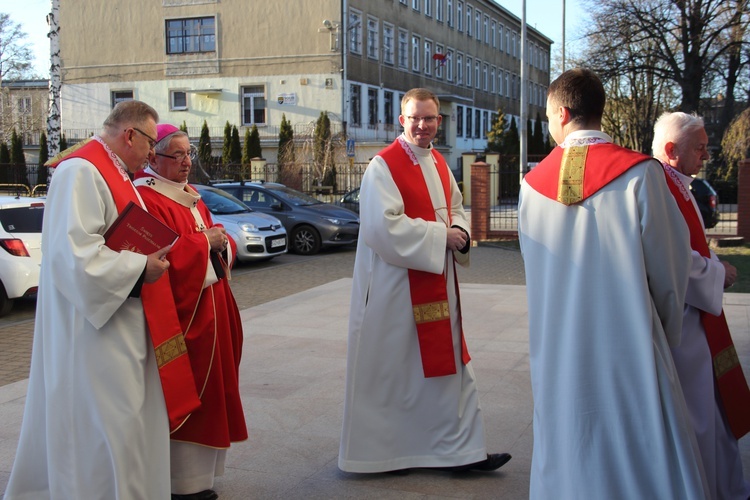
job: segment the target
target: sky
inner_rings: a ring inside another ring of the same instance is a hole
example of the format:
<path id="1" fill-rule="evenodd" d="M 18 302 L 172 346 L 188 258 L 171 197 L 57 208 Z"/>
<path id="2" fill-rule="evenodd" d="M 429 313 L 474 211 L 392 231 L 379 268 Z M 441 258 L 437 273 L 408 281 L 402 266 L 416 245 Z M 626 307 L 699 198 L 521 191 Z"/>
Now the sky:
<path id="1" fill-rule="evenodd" d="M 562 5 L 564 1 L 566 5 L 566 47 L 569 55 L 576 34 L 588 17 L 584 9 L 583 0 L 530 0 L 526 0 L 526 20 L 528 25 L 533 27 L 554 41 L 553 48 L 553 60 L 555 54 L 559 54 L 562 40 Z M 49 41 L 47 37 L 48 28 L 46 16 L 50 9 L 51 0 L 6 0 L 1 8 L 0 12 L 9 14 L 13 22 L 21 24 L 22 30 L 28 35 L 25 40 L 32 50 L 34 61 L 34 69 L 37 75 L 47 79 L 49 72 Z M 493 0 L 521 19 L 523 0 Z"/>

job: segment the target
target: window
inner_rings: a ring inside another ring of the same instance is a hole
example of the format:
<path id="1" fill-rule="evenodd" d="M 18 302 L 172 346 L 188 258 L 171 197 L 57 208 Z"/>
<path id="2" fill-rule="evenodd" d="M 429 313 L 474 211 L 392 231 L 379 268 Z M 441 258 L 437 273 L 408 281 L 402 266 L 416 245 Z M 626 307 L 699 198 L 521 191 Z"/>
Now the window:
<path id="1" fill-rule="evenodd" d="M 442 22 L 443 20 L 443 6 L 444 0 L 436 0 L 436 20 Z"/>
<path id="2" fill-rule="evenodd" d="M 489 131 L 489 116 L 487 111 L 483 111 L 482 114 L 482 119 L 484 135 L 486 138 L 486 132 Z"/>
<path id="3" fill-rule="evenodd" d="M 429 17 L 433 16 L 432 15 L 432 0 L 424 0 L 424 14 Z"/>
<path id="4" fill-rule="evenodd" d="M 349 16 L 349 27 L 347 28 L 349 31 L 349 49 L 350 53 L 358 54 L 362 54 L 362 41 L 361 37 L 362 29 L 362 13 L 351 9 Z"/>
<path id="5" fill-rule="evenodd" d="M 111 91 L 111 105 L 113 109 L 117 103 L 132 100 L 134 99 L 134 94 L 132 90 L 123 90 L 119 91 Z"/>
<path id="6" fill-rule="evenodd" d="M 447 62 L 445 58 L 435 60 L 435 77 L 441 79 L 443 78 L 443 68 Z M 436 44 L 435 49 L 435 54 L 444 54 L 444 50 L 442 45 Z"/>
<path id="7" fill-rule="evenodd" d="M 392 65 L 394 62 L 394 28 L 392 25 L 384 23 L 383 28 L 383 58 L 385 63 Z"/>
<path id="8" fill-rule="evenodd" d="M 499 69 L 498 72 L 497 87 L 497 91 L 499 96 L 503 96 L 504 89 L 503 81 L 504 83 L 504 75 L 503 71 Z"/>
<path id="9" fill-rule="evenodd" d="M 458 105 L 456 108 L 456 131 L 457 137 L 463 137 L 463 125 L 464 111 L 463 106 Z"/>
<path id="10" fill-rule="evenodd" d="M 18 98 L 17 103 L 17 109 L 18 113 L 23 114 L 31 114 L 32 110 L 32 99 L 28 96 Z"/>
<path id="11" fill-rule="evenodd" d="M 491 46 L 492 48 L 496 48 L 496 44 L 497 40 L 496 35 L 496 24 L 495 20 L 492 20 L 491 23 L 491 29 L 490 27 L 491 33 Z"/>
<path id="12" fill-rule="evenodd" d="M 475 28 L 474 33 L 477 41 L 482 39 L 481 22 L 481 18 L 482 16 L 481 11 L 477 10 L 475 12 Z"/>
<path id="13" fill-rule="evenodd" d="M 446 0 L 446 22 L 448 26 L 452 28 L 454 23 L 453 10 L 453 0 Z"/>
<path id="14" fill-rule="evenodd" d="M 471 138 L 472 136 L 472 113 L 471 108 L 466 107 L 466 112 L 465 134 L 466 139 L 467 138 Z"/>
<path id="15" fill-rule="evenodd" d="M 472 16 L 472 7 L 468 5 L 466 7 L 466 35 L 470 37 L 472 36 L 472 25 L 473 21 Z"/>
<path id="16" fill-rule="evenodd" d="M 422 0 L 412 0 L 412 8 L 417 11 L 419 11 L 420 5 L 420 1 Z"/>
<path id="17" fill-rule="evenodd" d="M 379 60 L 379 23 L 377 19 L 368 17 L 367 26 L 367 54 L 368 58 Z"/>
<path id="18" fill-rule="evenodd" d="M 398 40 L 398 66 L 404 69 L 408 69 L 408 55 L 409 51 L 408 46 L 408 32 L 405 30 L 399 29 Z"/>
<path id="19" fill-rule="evenodd" d="M 457 12 L 456 16 L 457 24 L 457 30 L 460 32 L 464 31 L 463 30 L 463 2 L 459 0 L 457 2 Z"/>
<path id="20" fill-rule="evenodd" d="M 188 109 L 187 100 L 187 93 L 184 91 L 178 90 L 170 91 L 170 110 L 177 111 L 182 111 Z"/>
<path id="21" fill-rule="evenodd" d="M 503 29 L 504 29 L 502 24 L 498 24 L 498 49 L 502 52 L 504 49 Z"/>
<path id="22" fill-rule="evenodd" d="M 461 53 L 457 53 L 456 58 L 456 83 L 459 85 L 463 84 L 463 56 Z"/>
<path id="23" fill-rule="evenodd" d="M 387 130 L 390 130 L 395 122 L 394 109 L 394 93 L 391 91 L 384 91 L 384 122 Z"/>
<path id="24" fill-rule="evenodd" d="M 517 33 L 513 32 L 511 38 L 512 52 L 512 56 L 517 59 L 517 49 L 516 38 L 516 34 Z"/>
<path id="25" fill-rule="evenodd" d="M 432 75 L 432 67 L 433 63 L 432 54 L 432 41 L 426 40 L 424 42 L 424 56 L 425 66 L 424 71 L 425 75 Z"/>
<path id="26" fill-rule="evenodd" d="M 373 88 L 368 88 L 368 124 L 369 128 L 376 128 L 378 123 L 378 93 L 377 89 Z"/>
<path id="27" fill-rule="evenodd" d="M 420 67 L 420 62 L 421 40 L 418 35 L 412 35 L 412 70 L 419 73 Z"/>
<path id="28" fill-rule="evenodd" d="M 480 138 L 481 128 L 481 111 L 478 109 L 475 110 L 474 131 L 474 137 L 476 138 Z"/>
<path id="29" fill-rule="evenodd" d="M 491 40 L 490 35 L 489 25 L 490 25 L 489 21 L 489 17 L 485 15 L 483 19 L 484 43 L 489 45 Z"/>
<path id="30" fill-rule="evenodd" d="M 266 109 L 265 88 L 262 86 L 248 86 L 242 88 L 242 101 L 243 121 L 242 125 L 246 126 L 255 124 L 258 125 L 266 125 Z"/>
<path id="31" fill-rule="evenodd" d="M 480 82 L 481 84 L 480 75 L 480 62 L 479 60 L 475 60 L 475 70 L 474 68 L 475 73 L 474 75 L 475 87 L 476 89 L 480 89 Z"/>
<path id="32" fill-rule="evenodd" d="M 214 52 L 216 49 L 215 26 L 215 19 L 212 17 L 204 17 L 200 18 L 172 19 L 166 20 L 167 54 L 174 54 L 208 52 Z"/>
<path id="33" fill-rule="evenodd" d="M 507 54 L 510 54 L 511 47 L 510 42 L 510 30 L 511 29 L 507 28 L 505 34 L 506 34 L 505 39 L 505 50 Z"/>
<path id="34" fill-rule="evenodd" d="M 486 92 L 487 91 L 489 90 L 488 77 L 488 66 L 485 62 L 482 67 L 482 74 L 483 80 L 482 90 Z"/>
<path id="35" fill-rule="evenodd" d="M 471 57 L 466 56 L 466 71 L 465 75 L 466 81 L 466 85 L 467 87 L 471 87 L 472 81 L 472 61 Z"/>
<path id="36" fill-rule="evenodd" d="M 361 126 L 361 86 L 352 84 L 350 87 L 350 125 L 357 127 Z"/>
<path id="37" fill-rule="evenodd" d="M 454 64 L 454 53 L 452 49 L 448 49 L 446 53 L 445 65 L 446 67 L 446 78 L 449 82 L 453 82 L 454 76 L 453 66 Z"/>
<path id="38" fill-rule="evenodd" d="M 399 0 L 400 3 L 404 5 L 407 5 L 407 0 Z"/>
<path id="39" fill-rule="evenodd" d="M 511 82 L 510 77 L 510 73 L 507 71 L 505 71 L 505 96 L 506 98 L 510 97 L 511 87 L 510 89 Z"/>
<path id="40" fill-rule="evenodd" d="M 496 78 L 495 80 L 496 69 L 493 65 L 491 68 L 490 75 L 490 92 L 494 94 L 495 92 L 496 94 Z"/>

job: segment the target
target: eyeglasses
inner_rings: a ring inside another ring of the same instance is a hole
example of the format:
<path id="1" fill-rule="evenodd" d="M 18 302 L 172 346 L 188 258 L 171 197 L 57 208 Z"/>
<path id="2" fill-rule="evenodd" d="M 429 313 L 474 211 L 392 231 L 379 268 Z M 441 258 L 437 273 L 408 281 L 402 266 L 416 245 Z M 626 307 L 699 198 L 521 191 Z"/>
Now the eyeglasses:
<path id="1" fill-rule="evenodd" d="M 157 141 L 149 135 L 136 127 L 132 127 L 132 129 L 139 133 L 145 137 L 146 137 L 149 143 L 150 149 L 154 149 L 155 146 Z"/>
<path id="2" fill-rule="evenodd" d="M 422 117 L 416 116 L 406 116 L 406 118 L 415 123 L 423 122 L 426 124 L 432 124 L 436 122 L 438 118 L 438 116 L 426 116 Z"/>
<path id="3" fill-rule="evenodd" d="M 156 155 L 174 160 L 179 163 L 183 163 L 188 156 L 193 161 L 197 156 L 197 149 L 195 146 L 191 145 L 187 152 L 174 155 L 171 155 L 157 152 Z"/>

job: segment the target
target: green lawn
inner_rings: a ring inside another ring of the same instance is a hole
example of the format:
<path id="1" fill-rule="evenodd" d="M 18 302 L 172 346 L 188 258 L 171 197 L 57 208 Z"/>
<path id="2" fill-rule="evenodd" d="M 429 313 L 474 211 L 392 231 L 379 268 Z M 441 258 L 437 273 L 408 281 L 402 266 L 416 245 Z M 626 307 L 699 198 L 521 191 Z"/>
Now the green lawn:
<path id="1" fill-rule="evenodd" d="M 744 245 L 735 247 L 722 247 L 713 249 L 720 259 L 728 262 L 737 268 L 737 279 L 734 286 L 725 291 L 735 293 L 750 293 L 750 246 Z"/>

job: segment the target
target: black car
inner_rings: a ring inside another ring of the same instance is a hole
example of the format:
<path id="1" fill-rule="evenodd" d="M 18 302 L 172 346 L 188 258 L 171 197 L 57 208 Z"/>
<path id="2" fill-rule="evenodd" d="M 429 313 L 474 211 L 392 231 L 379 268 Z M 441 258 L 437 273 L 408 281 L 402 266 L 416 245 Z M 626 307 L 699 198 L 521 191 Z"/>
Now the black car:
<path id="1" fill-rule="evenodd" d="M 719 220 L 719 211 L 718 207 L 719 203 L 718 196 L 716 192 L 710 184 L 705 179 L 695 178 L 690 185 L 690 189 L 696 201 L 706 229 L 712 228 L 716 226 Z"/>
<path id="2" fill-rule="evenodd" d="M 336 205 L 353 211 L 359 214 L 359 202 L 360 188 L 358 187 L 348 192 L 339 200 L 335 202 Z"/>
<path id="3" fill-rule="evenodd" d="M 325 203 L 312 197 L 281 184 L 268 182 L 254 182 L 217 183 L 214 186 L 233 195 L 254 210 L 268 214 L 279 219 L 286 229 L 289 236 L 288 248 L 297 254 L 309 255 L 317 253 L 322 247 L 356 244 L 359 232 L 359 217 L 356 213 L 329 203 Z"/>

